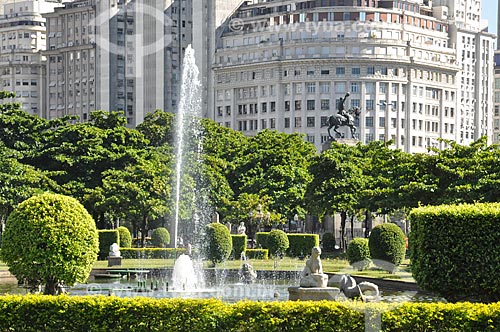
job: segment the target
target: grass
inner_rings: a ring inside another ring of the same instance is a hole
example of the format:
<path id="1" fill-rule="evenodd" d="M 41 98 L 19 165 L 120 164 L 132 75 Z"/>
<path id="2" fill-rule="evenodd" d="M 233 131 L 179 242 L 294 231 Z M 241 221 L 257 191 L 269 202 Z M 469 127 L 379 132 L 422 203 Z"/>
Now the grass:
<path id="1" fill-rule="evenodd" d="M 409 282 L 414 282 L 409 267 L 409 260 L 405 260 L 396 273 L 391 273 L 373 266 L 363 271 L 358 271 L 352 268 L 345 259 L 335 258 L 326 258 L 322 259 L 323 271 L 326 273 L 337 273 L 374 278 L 397 280 Z M 249 262 L 256 270 L 272 270 L 301 271 L 305 265 L 305 260 L 300 260 L 296 258 L 290 258 L 286 257 L 276 261 L 276 268 L 274 259 L 263 260 L 259 259 L 250 259 Z M 136 268 L 143 269 L 166 268 L 173 268 L 174 264 L 174 259 L 123 259 L 121 269 Z M 222 264 L 218 265 L 218 267 L 229 269 L 239 269 L 241 265 L 240 260 L 230 260 Z M 109 267 L 107 261 L 98 261 L 94 264 L 94 268 L 104 269 Z M 209 269 L 209 262 L 204 262 L 204 267 Z"/>

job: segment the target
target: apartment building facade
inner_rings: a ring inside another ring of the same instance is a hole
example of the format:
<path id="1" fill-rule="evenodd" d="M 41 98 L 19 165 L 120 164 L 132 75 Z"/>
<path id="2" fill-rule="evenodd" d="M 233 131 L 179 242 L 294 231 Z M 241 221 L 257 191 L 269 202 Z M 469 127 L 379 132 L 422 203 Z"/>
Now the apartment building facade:
<path id="1" fill-rule="evenodd" d="M 57 4 L 49 3 L 42 0 L 29 0 L 5 3 L 2 7 L 3 13 L 0 17 L 0 84 L 2 90 L 15 92 L 17 97 L 12 100 L 20 103 L 22 109 L 31 114 L 43 116 L 45 109 L 45 82 L 46 74 L 44 57 L 41 51 L 46 49 L 46 20 L 40 14 L 52 10 Z"/>
<path id="2" fill-rule="evenodd" d="M 287 132 L 300 132 L 319 148 L 329 140 L 326 128 L 328 117 L 336 111 L 338 100 L 349 92 L 347 107 L 360 107 L 362 111 L 359 121 L 358 137 L 364 144 L 374 140 L 393 141 L 395 147 L 410 152 L 425 152 L 428 147 L 444 148 L 440 138 L 468 143 L 481 134 L 488 133 L 488 99 L 487 79 L 472 82 L 469 75 L 469 85 L 461 87 L 462 60 L 458 28 L 448 18 L 450 7 L 443 4 L 433 6 L 419 1 L 361 1 L 357 0 L 285 1 L 257 1 L 246 1 L 238 10 L 226 28 L 218 45 L 214 64 L 215 90 L 214 104 L 211 116 L 216 122 L 251 135 L 266 128 Z M 476 84 L 474 108 L 467 112 L 461 100 L 462 92 L 472 84 Z M 489 50 L 484 55 L 484 62 L 469 69 L 478 72 L 492 70 L 488 65 Z M 492 36 L 478 30 L 474 32 L 477 39 L 474 44 L 477 48 Z"/>

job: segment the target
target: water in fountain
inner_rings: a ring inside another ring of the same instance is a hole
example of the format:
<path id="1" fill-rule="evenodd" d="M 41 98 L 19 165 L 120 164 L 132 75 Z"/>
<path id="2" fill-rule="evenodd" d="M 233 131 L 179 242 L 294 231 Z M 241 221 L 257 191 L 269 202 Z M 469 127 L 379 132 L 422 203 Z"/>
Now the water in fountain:
<path id="1" fill-rule="evenodd" d="M 198 282 L 197 275 L 195 271 L 193 263 L 191 259 L 188 255 L 182 254 L 177 259 L 175 262 L 172 277 L 172 286 L 174 290 L 190 290 L 198 288 Z"/>

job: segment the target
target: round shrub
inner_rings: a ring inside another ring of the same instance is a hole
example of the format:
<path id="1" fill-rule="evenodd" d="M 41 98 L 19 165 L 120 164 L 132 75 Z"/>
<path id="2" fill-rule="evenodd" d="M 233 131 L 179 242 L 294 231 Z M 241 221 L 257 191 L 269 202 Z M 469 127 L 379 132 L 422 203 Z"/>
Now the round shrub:
<path id="1" fill-rule="evenodd" d="M 325 233 L 324 232 L 322 239 L 322 244 L 323 250 L 329 252 L 333 252 L 335 249 L 336 242 L 333 234 L 329 232 Z"/>
<path id="2" fill-rule="evenodd" d="M 98 235 L 94 220 L 84 207 L 76 199 L 61 195 L 45 193 L 28 199 L 18 205 L 14 211 L 8 217 L 2 243 L 1 258 L 9 267 L 10 272 L 20 281 L 26 280 L 33 286 L 45 285 L 45 294 L 58 294 L 59 285 L 72 285 L 78 282 L 82 283 L 87 281 L 93 265 L 97 259 L 97 254 L 99 250 Z"/>
<path id="3" fill-rule="evenodd" d="M 282 256 L 290 246 L 287 234 L 281 230 L 275 229 L 270 231 L 268 235 L 267 242 L 269 253 L 274 256 Z"/>
<path id="4" fill-rule="evenodd" d="M 403 231 L 396 224 L 390 223 L 386 223 L 377 226 L 372 229 L 369 239 L 369 245 L 371 257 L 376 265 L 392 272 L 393 269 L 401 264 L 405 256 L 406 246 L 405 237 Z"/>
<path id="5" fill-rule="evenodd" d="M 355 238 L 349 242 L 346 253 L 349 264 L 360 271 L 364 270 L 369 266 L 371 261 L 370 258 L 370 249 L 368 244 L 369 240 L 365 238 Z"/>
<path id="6" fill-rule="evenodd" d="M 117 228 L 117 229 L 119 233 L 120 245 L 121 248 L 130 248 L 132 245 L 132 239 L 130 231 L 125 226 L 121 226 Z"/>
<path id="7" fill-rule="evenodd" d="M 152 244 L 154 247 L 163 248 L 170 244 L 170 235 L 167 229 L 163 227 L 158 227 L 160 228 L 157 228 L 152 232 L 151 239 Z"/>
<path id="8" fill-rule="evenodd" d="M 218 223 L 211 223 L 206 226 L 205 241 L 205 252 L 207 256 L 207 259 L 211 261 L 214 264 L 222 262 L 228 259 L 231 253 L 232 249 L 232 240 L 231 235 L 228 229 L 225 225 Z"/>

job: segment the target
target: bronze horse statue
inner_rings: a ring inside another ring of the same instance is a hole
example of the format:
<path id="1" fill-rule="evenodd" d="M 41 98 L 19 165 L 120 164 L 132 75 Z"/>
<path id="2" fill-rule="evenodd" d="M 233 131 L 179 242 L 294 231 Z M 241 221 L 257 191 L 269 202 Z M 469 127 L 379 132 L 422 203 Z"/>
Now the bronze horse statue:
<path id="1" fill-rule="evenodd" d="M 341 137 L 341 133 L 337 129 L 343 126 L 348 126 L 351 132 L 352 138 L 355 138 L 356 131 L 356 127 L 354 125 L 354 119 L 359 117 L 361 110 L 357 107 L 353 107 L 355 108 L 350 109 L 345 112 L 346 116 L 339 114 L 335 114 L 329 117 L 328 121 L 329 123 L 328 132 L 329 136 L 332 140 L 336 140 L 331 134 L 330 130 L 333 128 L 334 132 L 335 132 L 337 137 Z"/>

